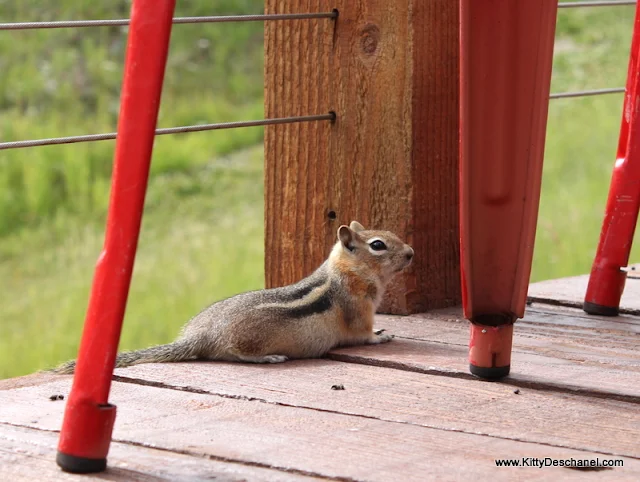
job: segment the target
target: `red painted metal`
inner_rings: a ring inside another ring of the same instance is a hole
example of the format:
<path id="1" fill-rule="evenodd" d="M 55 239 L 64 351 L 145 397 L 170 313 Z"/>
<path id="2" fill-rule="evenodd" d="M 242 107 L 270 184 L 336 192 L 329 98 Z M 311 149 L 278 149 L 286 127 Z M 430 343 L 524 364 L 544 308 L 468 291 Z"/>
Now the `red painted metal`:
<path id="1" fill-rule="evenodd" d="M 487 378 L 498 378 L 509 374 L 513 323 L 524 315 L 532 259 L 540 191 L 557 7 L 557 0 L 516 1 L 510 0 L 460 0 L 461 29 L 460 34 L 460 199 L 462 294 L 465 317 L 471 321 L 470 368 L 472 373 Z"/>
<path id="2" fill-rule="evenodd" d="M 627 275 L 621 268 L 627 267 L 640 207 L 640 5 L 636 12 L 620 133 L 616 158 L 599 243 L 590 276 L 585 298 L 584 309 L 587 313 L 613 316 L 617 315 Z"/>
<path id="3" fill-rule="evenodd" d="M 64 470 L 80 472 L 104 471 L 115 417 L 115 406 L 108 404 L 108 398 L 138 239 L 167 55 L 175 0 L 134 0 L 132 6 L 113 172 L 110 202 L 103 250 L 98 259 L 72 387 L 66 408 L 58 448 L 58 463 Z"/>
<path id="4" fill-rule="evenodd" d="M 473 322 L 470 327 L 469 358 L 474 367 L 488 368 L 499 367 L 509 367 L 510 363 L 513 332 L 513 324 L 509 323 L 496 326 L 481 325 Z"/>

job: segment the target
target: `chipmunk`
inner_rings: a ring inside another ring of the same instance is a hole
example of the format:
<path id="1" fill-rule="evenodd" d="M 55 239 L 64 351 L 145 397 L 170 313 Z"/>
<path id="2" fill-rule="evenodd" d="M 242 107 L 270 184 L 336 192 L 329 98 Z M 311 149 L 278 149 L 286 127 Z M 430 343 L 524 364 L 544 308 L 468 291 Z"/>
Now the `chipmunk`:
<path id="1" fill-rule="evenodd" d="M 294 284 L 282 287 L 248 292 L 214 303 L 194 317 L 184 326 L 178 339 L 171 343 L 118 354 L 115 367 L 124 367 L 140 363 L 171 362 L 194 360 L 218 360 L 257 363 L 278 363 L 293 359 L 322 357 L 331 349 L 338 346 L 387 343 L 393 339 L 392 335 L 373 332 L 374 316 L 388 282 L 411 263 L 415 251 L 389 231 L 367 230 L 354 220 L 349 226 L 341 225 L 337 232 L 338 240 L 333 247 L 327 260 L 311 275 Z M 53 370 L 58 373 L 73 373 L 76 361 L 70 361 Z"/>

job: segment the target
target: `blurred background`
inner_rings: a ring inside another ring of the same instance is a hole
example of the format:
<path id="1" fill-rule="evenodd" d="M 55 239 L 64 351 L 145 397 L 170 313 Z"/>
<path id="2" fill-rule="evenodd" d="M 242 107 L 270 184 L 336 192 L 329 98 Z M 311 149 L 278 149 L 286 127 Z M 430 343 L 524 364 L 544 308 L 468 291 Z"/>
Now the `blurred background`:
<path id="1" fill-rule="evenodd" d="M 120 347 L 123 351 L 172 340 L 187 319 L 214 301 L 239 292 L 263 287 L 263 128 L 163 136 L 156 138 L 142 231 Z M 114 141 L 0 151 L 0 378 L 26 374 L 75 357 L 95 263 L 102 245 Z M 0 142 L 115 131 L 127 30 L 124 26 L 75 29 L 0 31 Z M 623 94 L 550 101 L 542 197 L 531 281 L 588 273 L 598 240 L 619 131 Z M 263 25 L 259 23 L 174 25 L 158 127 L 263 118 Z M 551 92 L 625 86 L 634 11 L 634 6 L 559 10 Z M 0 19 L 5 22 L 128 18 L 131 0 L 80 2 L 74 0 L 0 1 Z M 263 0 L 191 0 L 178 2 L 176 16 L 262 13 Z M 637 241 L 631 260 L 639 261 L 640 247 Z"/>

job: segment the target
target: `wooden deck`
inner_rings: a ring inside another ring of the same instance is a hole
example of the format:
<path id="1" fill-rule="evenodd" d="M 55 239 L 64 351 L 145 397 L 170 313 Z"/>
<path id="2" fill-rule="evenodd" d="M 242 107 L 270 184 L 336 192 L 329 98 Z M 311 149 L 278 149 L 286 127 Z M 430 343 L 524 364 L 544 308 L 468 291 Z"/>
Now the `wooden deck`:
<path id="1" fill-rule="evenodd" d="M 626 314 L 614 319 L 589 316 L 571 305 L 579 304 L 585 277 L 534 284 L 529 292 L 533 300 L 525 318 L 516 324 L 511 377 L 501 382 L 483 382 L 468 375 L 467 357 L 468 324 L 456 309 L 409 317 L 378 316 L 377 325 L 396 335 L 394 342 L 384 345 L 334 350 L 327 359 L 288 362 L 281 365 L 262 366 L 213 362 L 138 366 L 117 370 L 110 400 L 119 407 L 107 473 L 83 477 L 117 481 L 179 481 L 216 480 L 282 481 L 311 479 L 388 481 L 461 480 L 640 480 L 640 279 L 629 280 L 623 305 Z M 78 480 L 82 477 L 61 473 L 53 461 L 65 402 L 49 400 L 51 395 L 68 394 L 72 377 L 39 374 L 0 382 L 0 473 L 2 480 L 21 481 Z M 586 471 L 561 467 L 496 467 L 496 460 L 525 458 L 622 460 L 625 466 Z"/>

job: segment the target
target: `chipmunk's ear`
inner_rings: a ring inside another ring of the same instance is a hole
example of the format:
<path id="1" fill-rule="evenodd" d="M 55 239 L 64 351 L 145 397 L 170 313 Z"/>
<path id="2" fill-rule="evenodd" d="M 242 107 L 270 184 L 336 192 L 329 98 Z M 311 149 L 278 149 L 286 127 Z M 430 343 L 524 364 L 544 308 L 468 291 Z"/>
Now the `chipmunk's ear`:
<path id="1" fill-rule="evenodd" d="M 364 231 L 365 229 L 360 223 L 354 220 L 350 224 L 350 229 L 356 232 Z"/>
<path id="2" fill-rule="evenodd" d="M 337 234 L 340 241 L 344 247 L 350 251 L 353 251 L 354 247 L 353 245 L 354 237 L 358 235 L 353 231 L 346 225 L 343 225 L 339 227 Z"/>

